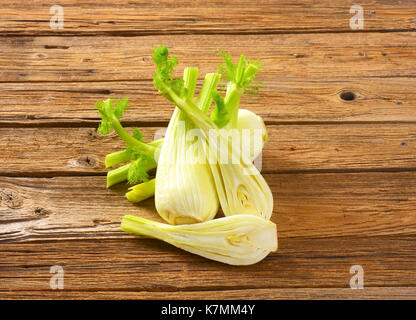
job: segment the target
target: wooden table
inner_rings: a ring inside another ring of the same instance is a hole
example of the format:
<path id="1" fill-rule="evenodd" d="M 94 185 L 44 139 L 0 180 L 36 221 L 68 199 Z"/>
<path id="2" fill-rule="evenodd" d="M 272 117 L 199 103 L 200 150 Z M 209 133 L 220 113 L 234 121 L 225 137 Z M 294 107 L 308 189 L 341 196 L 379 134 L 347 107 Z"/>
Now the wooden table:
<path id="1" fill-rule="evenodd" d="M 364 10 L 364 29 L 350 29 L 350 8 L 357 1 L 251 1 L 247 0 L 157 1 L 86 0 L 79 4 L 75 0 L 45 1 L 9 1 L 0 4 L 0 298 L 64 298 L 203 299 L 416 298 L 416 5 L 414 1 L 373 0 L 361 4 Z M 150 141 L 158 129 L 166 127 L 173 109 L 154 89 L 152 83 L 153 65 L 150 57 L 153 47 L 165 43 L 180 60 L 180 69 L 190 65 L 199 67 L 201 80 L 205 72 L 214 72 L 221 58 L 215 54 L 217 48 L 263 60 L 264 68 L 259 77 L 265 82 L 259 97 L 242 99 L 242 106 L 262 115 L 267 125 L 269 137 L 263 153 L 263 174 L 273 190 L 275 205 L 272 220 L 277 224 L 280 250 L 254 266 L 233 267 L 198 257 L 156 240 L 140 238 L 121 232 L 119 225 L 124 213 L 157 219 L 153 198 L 137 206 L 124 199 L 125 184 L 106 190 L 104 155 L 124 146 L 115 135 L 104 137 L 95 132 L 100 118 L 94 108 L 95 101 L 109 97 L 129 97 L 132 105 L 124 120 L 126 126 L 139 126 Z M 350 289 L 351 266 L 360 265 L 364 272 L 364 289 Z M 57 4 L 64 9 L 64 29 L 52 29 L 50 7 Z M 51 289 L 51 266 L 61 266 L 64 273 L 64 289 Z"/>

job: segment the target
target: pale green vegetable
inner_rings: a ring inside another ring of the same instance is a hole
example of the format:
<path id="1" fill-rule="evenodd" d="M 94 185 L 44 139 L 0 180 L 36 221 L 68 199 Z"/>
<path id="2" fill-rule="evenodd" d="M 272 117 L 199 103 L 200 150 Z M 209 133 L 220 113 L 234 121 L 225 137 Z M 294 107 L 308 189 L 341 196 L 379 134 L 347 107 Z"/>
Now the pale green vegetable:
<path id="1" fill-rule="evenodd" d="M 264 122 L 262 118 L 251 111 L 246 109 L 239 109 L 238 112 L 237 126 L 236 127 L 242 134 L 242 152 L 248 153 L 248 157 L 253 161 L 261 154 L 264 144 L 268 141 L 267 131 Z"/>
<path id="2" fill-rule="evenodd" d="M 112 167 L 121 163 L 130 161 L 131 159 L 131 154 L 127 149 L 115 152 L 106 155 L 105 160 L 105 164 L 106 168 Z M 161 146 L 163 142 L 163 139 L 158 139 L 147 144 L 156 148 L 162 147 Z"/>
<path id="3" fill-rule="evenodd" d="M 201 223 L 173 226 L 130 215 L 127 215 L 122 218 L 121 227 L 124 231 L 159 239 L 189 252 L 217 261 L 232 265 L 250 265 L 259 262 L 271 252 L 276 251 L 278 247 L 276 225 L 272 222 L 256 216 L 250 215 L 235 215 L 228 217 L 220 218 Z"/>
<path id="4" fill-rule="evenodd" d="M 250 140 L 247 144 L 251 147 L 246 151 L 249 152 L 249 158 L 254 161 L 258 157 L 262 151 L 264 144 L 267 140 L 267 135 L 266 128 L 263 121 L 261 117 L 256 115 L 254 112 L 244 109 L 239 109 L 238 116 L 237 127 L 241 132 L 244 130 L 248 130 L 249 135 L 243 135 L 241 136 L 246 137 Z M 154 195 L 155 191 L 155 183 L 153 178 L 152 183 L 144 182 L 128 189 L 130 190 L 126 195 L 129 201 L 137 203 L 150 197 Z M 257 143 L 257 138 L 254 133 L 257 129 L 261 134 L 260 139 L 260 143 Z M 114 172 L 120 169 L 115 169 Z"/>
<path id="5" fill-rule="evenodd" d="M 240 214 L 256 215 L 266 219 L 270 219 L 273 209 L 273 197 L 270 189 L 266 181 L 251 161 L 246 159 L 238 163 L 221 163 L 219 159 L 214 157 L 213 163 L 211 167 L 212 172 L 215 181 L 217 193 L 225 216 Z M 243 156 L 240 152 L 239 148 L 232 148 L 226 144 L 227 137 L 222 136 L 221 131 L 218 135 L 220 139 L 220 143 L 210 138 L 210 144 L 214 146 L 220 155 L 230 151 L 236 160 Z"/>
<path id="6" fill-rule="evenodd" d="M 134 184 L 140 181 L 148 181 L 148 171 L 156 167 L 156 161 L 155 156 L 161 142 L 155 141 L 148 144 L 143 141 L 141 132 L 135 127 L 131 135 L 123 126 L 120 121 L 123 114 L 129 106 L 128 99 L 109 99 L 102 101 L 97 101 L 96 106 L 102 120 L 97 131 L 107 136 L 113 129 L 126 144 L 126 149 L 106 156 L 106 166 L 118 164 L 130 160 L 134 160 L 129 164 L 111 171 L 107 175 L 107 187 L 111 186 L 127 179 L 129 183 Z"/>
<path id="7" fill-rule="evenodd" d="M 189 140 L 188 132 L 196 127 L 181 110 L 176 108 L 168 126 L 159 156 L 156 175 L 155 194 L 155 203 L 157 211 L 163 219 L 172 224 L 185 224 L 201 222 L 213 219 L 219 209 L 219 204 L 213 178 L 209 166 L 201 160 L 199 150 L 203 150 L 205 142 L 200 139 L 193 141 Z M 184 87 L 186 91 L 185 95 L 196 103 L 193 97 L 198 73 L 198 68 L 185 68 L 184 73 Z M 206 81 L 210 88 L 215 88 L 219 80 L 219 74 L 207 74 L 209 81 Z M 205 102 L 198 104 L 200 109 L 204 109 L 204 103 L 209 106 L 212 100 L 211 97 Z M 201 93 L 207 90 L 202 87 Z"/>
<path id="8" fill-rule="evenodd" d="M 253 112 L 245 109 L 238 109 L 237 129 L 242 132 L 245 128 L 250 133 L 247 135 L 242 135 L 243 139 L 250 140 L 245 143 L 247 144 L 241 143 L 242 148 L 244 148 L 244 151 L 249 152 L 249 158 L 254 161 L 260 154 L 265 142 L 267 142 L 267 134 L 265 125 L 261 117 L 257 115 Z M 108 188 L 118 183 L 128 180 L 128 174 L 131 169 L 131 162 L 112 170 L 107 173 L 107 186 Z M 122 150 L 108 154 L 105 159 L 105 163 L 106 167 L 114 166 L 131 160 L 131 153 L 126 150 Z M 156 153 L 158 156 L 163 142 L 163 138 L 148 143 L 148 145 L 156 147 L 155 156 L 155 160 L 157 161 Z M 144 164 L 144 172 L 156 168 L 156 163 L 151 162 Z M 200 97 L 207 97 L 201 90 Z M 256 133 L 260 131 L 261 137 L 259 138 Z M 208 86 L 204 86 L 206 91 Z M 245 146 L 250 146 L 250 148 L 245 148 Z M 207 76 L 208 81 L 210 76 Z"/>
<path id="9" fill-rule="evenodd" d="M 129 188 L 129 192 L 126 193 L 126 196 L 129 201 L 136 203 L 144 200 L 149 198 L 154 195 L 155 187 L 155 179 L 151 179 L 151 180 L 141 183 Z"/>
<path id="10" fill-rule="evenodd" d="M 209 146 L 209 150 L 206 154 L 211 169 L 222 210 L 226 216 L 241 214 L 256 215 L 270 220 L 273 209 L 273 196 L 267 183 L 250 159 L 242 152 L 240 147 L 235 148 L 230 142 L 227 129 L 220 129 L 220 124 L 223 128 L 230 120 L 232 124 L 238 114 L 234 107 L 241 94 L 239 87 L 227 91 L 227 97 L 223 100 L 217 94 L 213 96 L 218 111 L 210 118 L 198 108 L 194 101 L 182 93 L 182 89 L 177 82 L 169 77 L 173 67 L 169 65 L 169 72 L 160 72 L 166 69 L 166 62 L 168 53 L 166 47 L 156 48 L 154 54 L 159 52 L 159 59 L 155 60 L 157 71 L 154 77 L 154 84 L 160 93 L 184 112 L 202 132 Z M 241 58 L 236 75 L 238 83 L 244 83 L 253 78 L 256 69 L 255 65 L 243 63 Z M 224 162 L 220 158 L 227 157 L 231 154 L 231 159 Z"/>

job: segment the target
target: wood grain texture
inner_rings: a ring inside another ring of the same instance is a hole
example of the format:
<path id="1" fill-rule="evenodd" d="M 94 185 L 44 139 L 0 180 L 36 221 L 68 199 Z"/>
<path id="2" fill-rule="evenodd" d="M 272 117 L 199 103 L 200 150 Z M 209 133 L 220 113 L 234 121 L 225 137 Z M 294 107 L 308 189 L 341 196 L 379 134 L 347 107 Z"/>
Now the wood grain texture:
<path id="1" fill-rule="evenodd" d="M 202 291 L 195 290 L 191 291 L 162 292 L 130 290 L 117 291 L 105 290 L 96 290 L 92 291 L 84 290 L 32 290 L 0 291 L 0 297 L 3 299 L 28 299 L 32 300 L 43 299 L 75 299 L 80 300 L 101 299 L 106 300 L 111 299 L 160 300 L 183 299 L 202 300 L 215 298 L 219 300 L 256 300 L 260 299 L 275 300 L 304 300 L 308 299 L 325 300 L 356 300 L 361 299 L 370 300 L 412 300 L 416 299 L 416 289 L 413 287 L 369 287 L 362 290 L 353 290 L 349 288 L 283 288 L 261 289 L 229 289 Z"/>
<path id="2" fill-rule="evenodd" d="M 415 87 L 415 78 L 402 77 L 393 79 L 385 78 L 344 80 L 310 81 L 303 79 L 278 82 L 265 81 L 259 95 L 251 98 L 243 96 L 240 107 L 252 110 L 263 118 L 266 123 L 307 122 L 379 122 L 388 121 L 405 122 L 416 121 L 416 92 L 410 89 Z M 0 83 L 0 123 L 11 125 L 31 125 L 54 124 L 78 126 L 82 124 L 89 125 L 98 120 L 98 114 L 93 106 L 96 101 L 112 97 L 117 98 L 128 97 L 131 104 L 130 110 L 124 114 L 123 121 L 149 125 L 149 122 L 169 122 L 173 107 L 159 95 L 150 80 L 137 81 L 105 82 L 45 82 L 23 83 Z M 351 92 L 355 94 L 354 100 L 343 100 L 340 95 L 345 92 Z"/>
<path id="3" fill-rule="evenodd" d="M 325 171 L 337 170 L 390 169 L 415 169 L 414 155 L 416 150 L 415 124 L 338 124 L 316 125 L 268 125 L 268 140 L 264 147 L 262 161 L 262 172 Z M 46 176 L 76 174 L 103 174 L 108 171 L 104 166 L 105 155 L 124 148 L 124 142 L 114 133 L 105 137 L 97 133 L 95 128 L 62 128 L 47 127 L 43 128 L 0 128 L 0 144 L 7 147 L 0 155 L 0 162 L 4 164 L 0 168 L 1 175 Z M 143 136 L 149 141 L 164 133 L 164 128 L 143 127 Z"/>
<path id="4" fill-rule="evenodd" d="M 115 299 L 317 299 L 416 299 L 416 171 L 415 164 L 416 94 L 416 7 L 413 0 L 371 0 L 364 3 L 364 30 L 350 30 L 352 0 L 316 1 L 223 0 L 99 1 L 7 1 L 0 6 L 0 189 L 0 299 Z M 124 119 L 126 126 L 139 126 L 148 140 L 168 122 L 173 110 L 152 86 L 153 64 L 149 56 L 156 45 L 166 44 L 180 60 L 176 75 L 180 76 L 184 66 L 200 67 L 199 86 L 205 73 L 215 71 L 222 58 L 215 54 L 218 47 L 229 51 L 235 58 L 241 54 L 262 60 L 264 68 L 259 77 L 265 83 L 259 96 L 241 101 L 243 106 L 261 115 L 268 125 L 269 139 L 263 153 L 263 173 L 272 190 L 275 203 L 272 219 L 278 226 L 279 250 L 254 266 L 232 267 L 196 256 L 159 241 L 134 236 L 120 231 L 120 219 L 125 214 L 134 214 L 161 221 L 155 211 L 153 198 L 135 206 L 124 199 L 125 183 L 106 190 L 103 161 L 106 154 L 123 146 L 114 134 L 107 137 L 97 135 L 98 116 L 93 107 L 94 101 L 110 97 L 129 97 L 133 106 Z M 65 273 L 65 290 L 50 290 L 50 271 L 52 265 L 62 265 Z M 350 290 L 351 265 L 362 265 L 364 270 L 364 290 Z M 64 29 L 50 29 L 50 7 L 57 4 L 64 8 Z M 354 99 L 347 101 L 340 98 L 344 92 L 353 93 Z"/>
<path id="5" fill-rule="evenodd" d="M 272 219 L 277 225 L 279 238 L 332 237 L 359 236 L 404 235 L 416 234 L 416 217 L 413 212 L 416 205 L 416 187 L 413 183 L 416 178 L 416 172 L 322 174 L 266 174 L 265 178 L 272 190 L 275 204 Z M 130 214 L 161 221 L 155 210 L 153 198 L 136 205 L 130 203 L 124 196 L 127 187 L 124 183 L 109 189 L 105 189 L 105 177 L 89 177 L 27 178 L 0 178 L 0 241 L 31 241 L 36 240 L 129 238 L 133 237 L 120 230 L 120 222 L 123 215 Z"/>
<path id="6" fill-rule="evenodd" d="M 0 35 L 26 35 L 31 34 L 48 35 L 52 34 L 65 35 L 106 35 L 121 34 L 125 35 L 176 34 L 190 33 L 201 34 L 210 34 L 229 33 L 233 34 L 250 33 L 307 32 L 350 32 L 349 21 L 354 14 L 350 14 L 350 6 L 358 4 L 352 0 L 320 1 L 306 0 L 300 4 L 294 0 L 289 0 L 282 3 L 277 1 L 221 0 L 211 0 L 200 2 L 190 0 L 172 1 L 168 0 L 158 1 L 143 1 L 139 0 L 126 2 L 121 0 L 96 2 L 91 0 L 83 1 L 82 4 L 69 0 L 63 0 L 58 3 L 64 10 L 64 29 L 51 29 L 49 21 L 55 13 L 50 13 L 50 8 L 57 3 L 51 0 L 43 1 L 36 0 L 29 3 L 9 1 L 0 8 Z M 373 0 L 363 4 L 366 31 L 379 30 L 413 30 L 416 26 L 415 15 L 416 11 L 411 0 L 401 1 Z"/>
<path id="7" fill-rule="evenodd" d="M 349 237 L 316 239 L 312 238 L 300 239 L 287 238 L 279 240 L 282 246 L 279 252 L 270 255 L 256 265 L 242 267 L 230 266 L 195 256 L 156 240 L 135 239 L 117 240 L 91 240 L 2 244 L 0 254 L 9 257 L 0 261 L 1 294 L 7 290 L 15 292 L 33 290 L 50 292 L 49 282 L 51 275 L 49 271 L 52 265 L 61 265 L 64 270 L 64 290 L 73 291 L 88 291 L 93 298 L 96 291 L 158 292 L 164 297 L 169 294 L 173 297 L 179 298 L 189 292 L 200 293 L 206 295 L 208 291 L 293 288 L 305 288 L 302 292 L 307 292 L 308 288 L 345 288 L 349 288 L 350 274 L 350 266 L 359 264 L 364 268 L 365 287 L 407 287 L 416 285 L 416 257 L 413 237 Z M 262 296 L 256 295 L 250 298 L 255 299 L 267 297 L 267 291 Z"/>
<path id="8" fill-rule="evenodd" d="M 171 48 L 171 53 L 177 55 L 179 60 L 177 75 L 181 76 L 184 66 L 194 66 L 200 68 L 200 77 L 209 72 L 215 72 L 222 59 L 216 52 L 219 47 L 229 52 L 236 58 L 243 53 L 249 58 L 261 60 L 264 65 L 264 71 L 259 75 L 259 79 L 281 85 L 287 80 L 300 79 L 317 82 L 330 80 L 366 78 L 370 81 L 375 78 L 415 77 L 416 69 L 416 32 L 401 32 L 396 33 L 300 34 L 244 35 L 194 35 L 131 37 L 0 37 L 0 69 L 3 82 L 42 81 L 100 81 L 147 80 L 152 79 L 155 68 L 150 56 L 154 48 L 162 43 Z"/>

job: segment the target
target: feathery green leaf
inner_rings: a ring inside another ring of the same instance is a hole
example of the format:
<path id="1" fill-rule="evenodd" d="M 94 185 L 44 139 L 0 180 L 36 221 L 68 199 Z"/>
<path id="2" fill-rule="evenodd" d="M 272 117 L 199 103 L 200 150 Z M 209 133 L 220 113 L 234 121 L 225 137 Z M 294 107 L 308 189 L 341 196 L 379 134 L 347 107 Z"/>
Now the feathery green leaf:
<path id="1" fill-rule="evenodd" d="M 102 101 L 97 101 L 95 105 L 100 115 L 102 120 L 97 131 L 105 135 L 109 134 L 114 128 L 112 122 L 115 117 L 118 121 L 120 119 L 125 111 L 129 107 L 128 98 L 122 99 L 109 99 Z"/>
<path id="2" fill-rule="evenodd" d="M 171 101 L 171 97 L 166 92 L 167 87 L 174 91 L 180 98 L 186 95 L 186 90 L 184 87 L 184 82 L 182 78 L 174 79 L 173 76 L 173 68 L 177 65 L 178 61 L 176 56 L 172 55 L 169 56 L 169 52 L 166 46 L 162 45 L 156 48 L 155 48 L 153 53 L 152 58 L 156 66 L 156 71 L 153 82 L 154 86 L 158 89 L 160 93 Z"/>

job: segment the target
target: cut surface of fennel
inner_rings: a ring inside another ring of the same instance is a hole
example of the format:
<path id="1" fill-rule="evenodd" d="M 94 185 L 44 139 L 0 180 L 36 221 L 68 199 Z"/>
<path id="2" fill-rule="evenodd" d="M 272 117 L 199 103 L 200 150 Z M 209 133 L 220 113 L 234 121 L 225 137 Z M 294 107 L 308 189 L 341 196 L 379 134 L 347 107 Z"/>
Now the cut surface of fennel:
<path id="1" fill-rule="evenodd" d="M 127 215 L 122 218 L 121 227 L 124 231 L 155 238 L 164 241 L 189 252 L 217 261 L 232 265 L 248 265 L 256 263 L 266 257 L 269 253 L 277 250 L 278 246 L 276 225 L 272 222 L 256 216 L 250 215 L 235 215 L 195 224 L 181 225 L 173 226 L 130 215 Z"/>
<path id="2" fill-rule="evenodd" d="M 209 157 L 212 157 L 210 166 L 216 186 L 217 194 L 223 211 L 225 216 L 229 216 L 237 214 L 257 215 L 265 219 L 270 219 L 273 209 L 273 197 L 270 188 L 265 180 L 253 163 L 240 148 L 233 148 L 232 144 L 228 141 L 228 135 L 221 130 L 211 130 L 207 136 L 210 148 L 213 152 L 209 152 Z M 229 154 L 230 158 L 224 164 L 220 158 L 222 154 Z M 215 134 L 210 134 L 215 131 Z"/>

